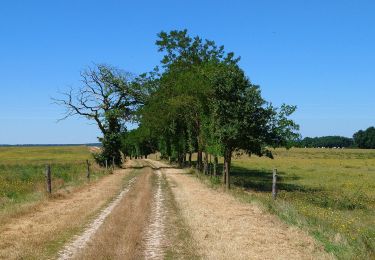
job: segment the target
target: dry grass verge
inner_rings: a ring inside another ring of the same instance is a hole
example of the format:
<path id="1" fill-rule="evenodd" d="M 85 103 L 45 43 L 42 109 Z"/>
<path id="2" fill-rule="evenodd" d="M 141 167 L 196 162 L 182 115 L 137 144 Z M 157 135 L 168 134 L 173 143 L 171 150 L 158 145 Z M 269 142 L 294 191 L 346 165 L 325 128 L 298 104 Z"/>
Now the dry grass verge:
<path id="1" fill-rule="evenodd" d="M 76 233 L 104 206 L 116 195 L 123 185 L 123 181 L 124 177 L 129 175 L 130 171 L 126 170 L 115 171 L 115 174 L 106 176 L 97 182 L 87 185 L 72 193 L 61 196 L 56 196 L 38 205 L 27 213 L 8 220 L 0 228 L 0 259 L 45 259 L 53 257 L 61 246 Z"/>
<path id="2" fill-rule="evenodd" d="M 278 218 L 267 213 L 254 204 L 249 204 L 241 203 L 230 195 L 225 193 L 216 191 L 208 188 L 198 180 L 181 173 L 185 172 L 174 169 L 166 170 L 169 181 L 175 182 L 176 186 L 172 189 L 178 204 L 186 220 L 192 231 L 193 237 L 198 243 L 201 255 L 206 259 L 329 259 L 332 257 L 325 253 L 323 249 L 316 244 L 315 241 L 304 232 L 296 228 L 288 226 L 280 221 Z"/>
<path id="3" fill-rule="evenodd" d="M 165 234 L 167 246 L 165 250 L 165 259 L 201 259 L 201 256 L 198 254 L 196 242 L 193 240 L 190 228 L 189 228 L 175 199 L 172 189 L 176 187 L 176 184 L 173 182 L 168 182 L 165 174 L 163 174 L 162 184 L 162 188 L 165 195 L 165 206 L 167 210 L 166 225 Z"/>

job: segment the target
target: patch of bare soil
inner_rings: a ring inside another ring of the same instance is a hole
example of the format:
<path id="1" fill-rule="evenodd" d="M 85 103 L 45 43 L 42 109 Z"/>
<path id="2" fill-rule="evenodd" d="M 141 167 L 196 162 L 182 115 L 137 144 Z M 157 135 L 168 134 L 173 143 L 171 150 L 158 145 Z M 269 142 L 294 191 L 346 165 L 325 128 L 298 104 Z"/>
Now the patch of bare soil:
<path id="1" fill-rule="evenodd" d="M 118 170 L 113 174 L 104 177 L 98 181 L 85 186 L 70 194 L 48 200 L 35 207 L 33 211 L 18 217 L 8 220 L 5 224 L 0 227 L 0 259 L 43 259 L 50 258 L 55 251 L 54 248 L 58 248 L 68 239 L 85 225 L 89 219 L 113 198 L 119 191 L 123 185 L 123 178 L 131 171 L 127 170 Z"/>
<path id="2" fill-rule="evenodd" d="M 332 257 L 325 253 L 322 248 L 318 247 L 314 240 L 304 232 L 296 228 L 288 226 L 280 221 L 277 217 L 263 211 L 256 204 L 241 203 L 229 194 L 210 189 L 203 184 L 198 180 L 184 174 L 182 170 L 172 169 L 164 169 L 168 180 L 172 186 L 172 191 L 186 221 L 191 230 L 194 239 L 199 247 L 200 254 L 206 259 L 329 259 Z"/>
<path id="3" fill-rule="evenodd" d="M 133 160 L 128 160 L 124 163 L 124 167 L 127 168 L 140 168 L 147 167 L 150 165 L 145 161 L 147 160 L 137 159 L 131 159 Z"/>
<path id="4" fill-rule="evenodd" d="M 83 251 L 76 255 L 75 259 L 142 259 L 144 254 L 144 249 L 143 238 L 146 231 L 148 221 L 151 211 L 151 205 L 153 201 L 152 172 L 151 168 L 144 168 L 134 184 L 127 194 L 113 210 L 106 220 L 93 237 L 87 244 Z"/>
<path id="5" fill-rule="evenodd" d="M 88 147 L 89 151 L 93 153 L 97 153 L 101 151 L 101 148 L 96 146 L 92 146 Z"/>

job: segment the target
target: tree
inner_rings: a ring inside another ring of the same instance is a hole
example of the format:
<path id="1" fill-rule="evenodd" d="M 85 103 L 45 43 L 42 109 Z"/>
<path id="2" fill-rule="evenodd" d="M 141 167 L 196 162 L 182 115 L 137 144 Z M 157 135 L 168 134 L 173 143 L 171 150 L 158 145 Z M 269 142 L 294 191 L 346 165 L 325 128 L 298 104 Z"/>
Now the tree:
<path id="1" fill-rule="evenodd" d="M 356 146 L 358 146 L 358 148 L 369 149 L 374 149 L 375 147 L 375 127 L 370 127 L 365 130 L 360 130 L 353 135 L 353 138 Z"/>
<path id="2" fill-rule="evenodd" d="M 262 98 L 259 86 L 253 85 L 245 75 L 238 65 L 234 64 L 221 64 L 215 66 L 211 75 L 212 84 L 214 89 L 214 95 L 211 101 L 214 124 L 215 128 L 214 133 L 217 141 L 221 144 L 224 161 L 223 181 L 228 189 L 230 186 L 230 177 L 231 159 L 234 152 L 244 152 L 250 155 L 255 154 L 259 156 L 265 155 L 272 158 L 272 154 L 267 146 L 287 146 L 289 141 L 294 139 L 299 135 L 294 131 L 298 130 L 298 125 L 288 118 L 294 111 L 295 107 L 284 105 L 279 109 L 273 107 Z"/>
<path id="3" fill-rule="evenodd" d="M 132 120 L 134 113 L 144 101 L 144 93 L 141 84 L 135 84 L 133 75 L 110 66 L 100 64 L 94 66 L 94 68 L 89 67 L 81 72 L 81 78 L 82 86 L 75 91 L 72 89 L 68 92 L 62 93 L 63 97 L 54 99 L 56 103 L 66 108 L 65 116 L 62 119 L 78 115 L 94 121 L 101 131 L 103 136 L 98 138 L 102 142 L 103 148 L 101 154 L 97 154 L 96 158 L 99 164 L 103 165 L 107 159 L 110 162 L 114 161 L 116 165 L 121 165 L 121 156 L 120 152 L 121 144 L 121 132 L 126 131 L 125 122 Z"/>
<path id="4" fill-rule="evenodd" d="M 148 155 L 156 151 L 157 145 L 156 138 L 152 135 L 151 130 L 141 125 L 139 127 L 123 134 L 122 139 L 122 146 L 121 150 L 125 156 L 129 156 L 131 158 L 139 158 L 143 157 L 147 158 Z"/>
<path id="5" fill-rule="evenodd" d="M 294 139 L 298 136 L 295 132 L 299 127 L 288 117 L 294 112 L 295 107 L 284 105 L 279 109 L 273 107 L 262 98 L 258 86 L 252 85 L 238 65 L 239 58 L 234 58 L 233 52 L 226 53 L 223 46 L 217 46 L 214 41 L 203 40 L 199 37 L 190 37 L 185 29 L 182 31 L 162 32 L 158 34 L 159 39 L 156 43 L 160 51 L 165 53 L 161 62 L 164 70 L 160 75 L 158 88 L 153 93 L 142 111 L 141 122 L 157 132 L 160 137 L 159 146 L 167 157 L 180 163 L 184 160 L 186 153 L 190 156 L 193 151 L 198 153 L 197 165 L 199 170 L 208 173 L 208 153 L 214 154 L 216 163 L 219 155 L 224 156 L 225 166 L 224 181 L 229 189 L 230 183 L 230 170 L 232 153 L 241 151 L 250 154 L 273 156 L 266 146 L 287 146 L 290 140 Z M 205 155 L 203 163 L 203 152 Z"/>
<path id="6" fill-rule="evenodd" d="M 178 161 L 181 165 L 185 158 L 186 151 L 191 159 L 191 152 L 196 151 L 198 155 L 197 168 L 201 170 L 203 167 L 203 151 L 207 152 L 208 146 L 204 128 L 207 121 L 210 116 L 208 99 L 211 95 L 212 89 L 204 72 L 205 64 L 210 62 L 215 63 L 236 63 L 239 59 L 234 57 L 234 53 L 224 53 L 224 46 L 217 46 L 214 41 L 204 40 L 199 37 L 192 38 L 187 34 L 187 30 L 179 31 L 176 30 L 168 32 L 159 32 L 156 44 L 159 48 L 159 51 L 165 54 L 161 62 L 164 70 L 160 78 L 158 91 L 151 99 L 150 107 L 154 108 L 144 110 L 144 121 L 150 121 L 145 118 L 157 118 L 157 123 L 153 125 L 160 125 L 162 121 L 164 126 L 158 127 L 165 140 L 163 147 L 167 148 L 168 156 L 173 160 L 176 156 Z M 155 115 L 155 111 L 159 111 L 160 115 Z"/>

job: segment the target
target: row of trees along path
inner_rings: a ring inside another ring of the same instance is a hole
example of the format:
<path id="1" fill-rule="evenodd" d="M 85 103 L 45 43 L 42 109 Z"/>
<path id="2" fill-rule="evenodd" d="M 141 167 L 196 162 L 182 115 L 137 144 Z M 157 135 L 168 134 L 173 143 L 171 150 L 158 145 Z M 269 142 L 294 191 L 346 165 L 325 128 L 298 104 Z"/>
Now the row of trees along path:
<path id="1" fill-rule="evenodd" d="M 159 64 L 153 71 L 136 76 L 106 65 L 95 65 L 82 73 L 82 87 L 76 91 L 72 90 L 54 101 L 68 108 L 66 116 L 80 115 L 95 121 L 104 135 L 98 139 L 103 143 L 103 151 L 95 156 L 100 165 L 106 160 L 114 157 L 116 165 L 121 163 L 121 150 L 125 156 L 136 157 L 146 156 L 156 151 L 161 152 L 161 157 L 180 164 L 191 163 L 193 153 L 197 153 L 197 169 L 208 174 L 209 156 L 213 156 L 213 175 L 217 174 L 218 156 L 224 157 L 223 176 L 223 183 L 230 188 L 230 178 L 231 158 L 234 153 L 244 153 L 272 157 L 269 147 L 287 146 L 290 142 L 298 137 L 298 126 L 289 117 L 296 110 L 295 106 L 283 105 L 276 107 L 262 98 L 259 86 L 252 84 L 239 64 L 240 58 L 231 52 L 226 52 L 223 46 L 219 46 L 213 41 L 189 36 L 187 30 L 159 32 L 156 43 L 159 52 L 164 54 Z M 139 124 L 137 128 L 128 132 L 124 124 L 131 121 Z"/>

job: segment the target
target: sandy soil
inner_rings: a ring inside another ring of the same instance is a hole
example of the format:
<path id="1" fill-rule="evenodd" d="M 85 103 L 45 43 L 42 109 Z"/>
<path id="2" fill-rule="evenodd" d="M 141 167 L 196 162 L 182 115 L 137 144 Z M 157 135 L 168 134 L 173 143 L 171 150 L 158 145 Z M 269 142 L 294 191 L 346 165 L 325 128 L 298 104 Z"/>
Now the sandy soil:
<path id="1" fill-rule="evenodd" d="M 75 259 L 143 259 L 144 250 L 144 246 L 142 242 L 146 230 L 151 207 L 153 194 L 152 175 L 153 174 L 150 168 L 145 168 L 137 177 L 137 179 L 130 190 L 117 206 L 113 210 L 106 220 L 86 246 L 79 254 L 75 256 Z"/>
<path id="2" fill-rule="evenodd" d="M 332 257 L 325 253 L 322 248 L 318 247 L 314 240 L 304 232 L 296 228 L 290 227 L 283 223 L 275 217 L 261 210 L 257 205 L 241 203 L 228 194 L 210 189 L 193 177 L 182 174 L 181 170 L 171 169 L 164 169 L 173 191 L 178 204 L 187 222 L 191 229 L 193 236 L 200 248 L 200 253 L 206 259 L 329 259 Z"/>
<path id="3" fill-rule="evenodd" d="M 103 209 L 100 213 L 88 226 L 82 233 L 78 235 L 59 252 L 59 260 L 71 259 L 72 258 L 79 253 L 86 247 L 88 242 L 93 239 L 99 229 L 109 215 L 111 214 L 115 207 L 117 207 L 124 198 L 129 191 L 132 185 L 136 181 L 136 177 L 133 177 L 129 182 L 126 188 L 122 190 L 116 198 L 107 206 Z"/>
<path id="4" fill-rule="evenodd" d="M 99 211 L 105 204 L 119 192 L 123 184 L 122 180 L 130 170 L 118 170 L 113 174 L 104 177 L 97 182 L 89 184 L 70 194 L 66 194 L 54 199 L 51 199 L 35 207 L 33 211 L 19 217 L 11 219 L 4 225 L 0 227 L 0 259 L 22 259 L 26 258 L 41 259 L 48 257 L 49 247 L 59 247 L 54 244 L 80 229 L 85 225 L 92 215 Z"/>

